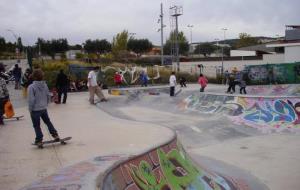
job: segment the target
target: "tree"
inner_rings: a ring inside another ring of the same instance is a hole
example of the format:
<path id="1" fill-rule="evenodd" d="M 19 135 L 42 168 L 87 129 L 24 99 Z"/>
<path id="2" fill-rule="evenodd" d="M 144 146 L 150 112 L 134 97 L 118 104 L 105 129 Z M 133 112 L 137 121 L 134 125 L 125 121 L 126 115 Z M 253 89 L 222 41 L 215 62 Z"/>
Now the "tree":
<path id="1" fill-rule="evenodd" d="M 203 43 L 196 46 L 194 53 L 197 53 L 202 54 L 206 57 L 217 50 L 217 47 L 214 45 L 210 43 L 206 42 L 207 43 Z"/>
<path id="2" fill-rule="evenodd" d="M 0 38 L 0 53 L 7 51 L 6 50 L 6 43 L 5 38 L 1 37 Z"/>
<path id="3" fill-rule="evenodd" d="M 114 38 L 113 36 L 112 48 L 112 52 L 115 56 L 116 55 L 121 51 L 123 51 L 127 50 L 128 35 L 128 31 L 124 30 L 120 33 L 118 33 Z"/>
<path id="4" fill-rule="evenodd" d="M 46 54 L 52 57 L 53 60 L 54 58 L 56 53 L 65 53 L 65 51 L 67 51 L 69 47 L 68 44 L 67 39 L 57 39 L 47 40 L 47 41 L 39 37 L 36 43 L 36 48 L 39 53 L 40 50 L 42 54 Z"/>
<path id="5" fill-rule="evenodd" d="M 148 51 L 152 49 L 153 46 L 151 42 L 147 39 L 138 39 L 130 38 L 128 41 L 127 45 L 127 49 L 132 51 L 138 54 L 140 54 Z"/>
<path id="6" fill-rule="evenodd" d="M 185 36 L 183 32 L 179 32 L 178 35 L 178 36 L 179 54 L 182 55 L 187 54 L 189 49 L 189 44 L 186 37 Z M 169 38 L 167 40 L 165 45 L 164 46 L 164 50 L 165 54 L 172 54 L 172 51 L 174 54 L 175 48 L 175 40 L 176 36 L 175 35 L 175 31 L 171 32 Z"/>
<path id="7" fill-rule="evenodd" d="M 239 41 L 237 43 L 236 47 L 238 48 L 250 46 L 259 44 L 258 40 L 250 36 L 252 35 L 245 33 L 240 33 L 239 36 Z"/>
<path id="8" fill-rule="evenodd" d="M 71 50 L 81 50 L 82 48 L 83 47 L 79 44 L 75 44 L 77 45 L 69 45 L 68 49 Z"/>
<path id="9" fill-rule="evenodd" d="M 103 53 L 110 52 L 111 50 L 111 45 L 106 39 L 98 40 L 99 39 L 95 40 L 93 40 L 87 39 L 84 45 L 85 52 L 86 50 L 89 53 L 98 53 L 102 54 Z"/>

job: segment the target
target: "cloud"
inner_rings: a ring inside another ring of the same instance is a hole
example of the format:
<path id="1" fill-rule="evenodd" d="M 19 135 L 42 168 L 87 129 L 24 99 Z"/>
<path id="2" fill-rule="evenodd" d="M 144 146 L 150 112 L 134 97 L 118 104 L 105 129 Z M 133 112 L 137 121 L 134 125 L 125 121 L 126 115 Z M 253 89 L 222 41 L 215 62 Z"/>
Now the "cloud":
<path id="1" fill-rule="evenodd" d="M 59 38 L 63 37 L 67 38 L 70 44 L 81 43 L 90 38 L 108 39 L 110 42 L 113 36 L 125 29 L 136 34 L 135 38 L 147 38 L 155 44 L 159 44 L 160 34 L 156 32 L 159 27 L 157 22 L 160 12 L 160 3 L 163 2 L 166 27 L 164 36 L 168 36 L 170 29 L 169 7 L 173 5 L 182 5 L 183 9 L 183 15 L 179 17 L 179 29 L 185 32 L 189 40 L 189 33 L 188 24 L 193 24 L 193 41 L 210 41 L 216 38 L 223 39 L 223 33 L 220 28 L 227 27 L 226 38 L 237 38 L 239 33 L 246 32 L 254 36 L 274 36 L 277 34 L 283 35 L 285 24 L 298 24 L 299 16 L 298 9 L 300 2 L 296 0 L 253 0 L 249 1 L 229 0 L 191 0 L 187 1 L 154 0 L 150 1 L 132 0 L 113 0 L 109 1 L 99 0 L 19 0 L 0 0 L 0 35 L 5 37 L 7 40 L 14 41 L 13 36 L 5 29 L 11 29 L 18 35 L 22 37 L 24 44 L 33 44 L 39 36 L 45 39 Z"/>

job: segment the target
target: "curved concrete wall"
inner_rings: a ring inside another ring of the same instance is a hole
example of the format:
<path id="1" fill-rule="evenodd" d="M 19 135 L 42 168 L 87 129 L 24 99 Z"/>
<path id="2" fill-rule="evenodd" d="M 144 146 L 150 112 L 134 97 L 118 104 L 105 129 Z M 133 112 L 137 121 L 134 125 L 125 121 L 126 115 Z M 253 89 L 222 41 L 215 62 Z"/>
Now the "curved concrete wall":
<path id="1" fill-rule="evenodd" d="M 221 189 L 219 190 L 240 189 L 249 189 L 245 181 L 234 179 L 228 176 L 223 176 L 213 172 L 203 167 L 196 166 L 184 150 L 176 137 L 168 143 L 136 157 L 119 164 L 111 169 L 108 175 L 105 177 L 103 185 L 101 189 L 106 190 L 148 190 L 152 189 L 163 190 L 179 190 L 181 189 L 206 190 Z"/>
<path id="2" fill-rule="evenodd" d="M 244 125 L 256 128 L 266 133 L 273 132 L 287 131 L 296 132 L 300 132 L 300 98 L 294 96 L 288 97 L 276 96 L 270 97 L 256 96 L 235 96 L 223 94 L 214 94 L 206 93 L 202 94 L 196 93 L 198 94 L 191 95 L 181 101 L 178 105 L 180 109 L 198 112 L 202 114 L 224 114 L 235 123 L 240 125 Z"/>

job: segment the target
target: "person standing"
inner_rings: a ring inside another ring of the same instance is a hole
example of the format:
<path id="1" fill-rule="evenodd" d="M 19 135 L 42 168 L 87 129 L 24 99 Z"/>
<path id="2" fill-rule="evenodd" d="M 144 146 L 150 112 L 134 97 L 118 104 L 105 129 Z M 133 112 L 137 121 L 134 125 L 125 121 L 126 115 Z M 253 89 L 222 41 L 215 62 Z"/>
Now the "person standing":
<path id="1" fill-rule="evenodd" d="M 94 69 L 90 71 L 88 75 L 88 82 L 87 84 L 89 89 L 89 93 L 90 97 L 89 98 L 90 104 L 95 104 L 94 101 L 94 95 L 96 94 L 100 100 L 102 102 L 107 100 L 104 96 L 100 87 L 98 86 L 97 81 L 97 71 L 98 71 L 100 67 L 98 66 L 97 66 L 93 68 Z"/>
<path id="2" fill-rule="evenodd" d="M 180 76 L 179 82 L 182 88 L 183 87 L 187 87 L 186 84 L 186 78 L 182 76 L 181 78 Z"/>
<path id="3" fill-rule="evenodd" d="M 229 80 L 229 85 L 227 91 L 227 93 L 232 93 L 230 94 L 235 93 L 235 86 L 236 82 L 235 84 L 235 79 L 234 75 L 230 75 Z"/>
<path id="4" fill-rule="evenodd" d="M 61 102 L 61 98 L 63 94 L 63 102 L 61 103 L 65 104 L 67 99 L 67 95 L 69 86 L 69 81 L 67 76 L 63 71 L 61 68 L 59 75 L 58 73 L 56 81 L 56 86 L 58 93 L 58 102 L 56 103 L 60 104 Z"/>
<path id="5" fill-rule="evenodd" d="M 15 80 L 15 89 L 20 89 L 20 83 L 22 74 L 22 70 L 21 69 L 18 65 L 19 64 L 15 64 L 15 66 L 12 72 Z"/>
<path id="6" fill-rule="evenodd" d="M 55 141 L 59 141 L 60 139 L 57 131 L 50 120 L 47 110 L 48 103 L 50 102 L 50 95 L 48 87 L 46 83 L 43 79 L 44 79 L 44 74 L 42 70 L 40 69 L 35 69 L 32 74 L 33 82 L 28 88 L 28 106 L 31 118 L 35 132 L 36 136 L 34 144 L 39 145 L 37 146 L 42 146 L 43 136 L 43 134 L 40 125 L 40 120 L 41 118 L 46 125 L 47 126 L 50 133 L 55 140 Z"/>
<path id="7" fill-rule="evenodd" d="M 5 78 L 3 78 L 4 74 L 3 73 L 5 72 L 5 68 L 3 64 L 1 62 L 0 64 L 0 125 L 4 125 L 3 117 L 4 111 L 4 107 L 5 103 L 9 100 L 9 94 L 6 84 Z"/>
<path id="8" fill-rule="evenodd" d="M 200 92 L 204 92 L 204 90 L 207 85 L 208 81 L 206 77 L 201 73 L 198 79 L 198 83 L 200 84 L 201 88 L 200 87 Z"/>
<path id="9" fill-rule="evenodd" d="M 142 85 L 140 86 L 144 87 L 142 86 L 147 87 L 148 83 L 148 77 L 145 71 L 142 71 L 141 76 L 140 74 L 140 78 Z"/>
<path id="10" fill-rule="evenodd" d="M 229 84 L 229 80 L 230 74 L 227 69 L 224 73 L 224 75 L 225 83 L 223 84 L 228 85 Z"/>
<path id="11" fill-rule="evenodd" d="M 114 76 L 114 81 L 117 86 L 120 87 L 122 83 L 122 78 L 121 74 L 118 73 L 120 72 L 116 72 Z"/>
<path id="12" fill-rule="evenodd" d="M 175 94 L 176 79 L 175 72 L 173 71 L 170 76 L 169 80 L 170 90 L 170 96 L 174 96 Z"/>
<path id="13" fill-rule="evenodd" d="M 242 93 L 247 94 L 246 89 L 246 82 L 243 77 L 240 81 L 239 85 L 240 87 L 240 94 L 244 94 Z"/>
<path id="14" fill-rule="evenodd" d="M 27 68 L 25 71 L 24 75 L 22 77 L 21 84 L 23 88 L 23 97 L 26 98 L 27 96 L 27 91 L 28 87 L 32 82 L 31 73 L 32 75 L 31 69 Z"/>

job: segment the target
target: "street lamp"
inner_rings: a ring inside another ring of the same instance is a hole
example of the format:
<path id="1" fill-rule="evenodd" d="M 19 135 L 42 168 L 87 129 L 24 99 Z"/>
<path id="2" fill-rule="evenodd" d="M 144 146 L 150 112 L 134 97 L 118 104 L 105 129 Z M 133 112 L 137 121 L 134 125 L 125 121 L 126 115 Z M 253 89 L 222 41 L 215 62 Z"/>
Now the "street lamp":
<path id="1" fill-rule="evenodd" d="M 192 29 L 194 26 L 189 24 L 189 25 L 186 26 L 190 29 L 190 50 L 192 56 L 193 54 L 192 49 L 193 51 L 192 44 Z"/>
<path id="2" fill-rule="evenodd" d="M 221 71 L 222 77 L 223 79 L 224 65 L 224 52 L 225 38 L 225 32 L 229 29 L 225 28 L 220 29 L 223 30 L 224 34 L 222 49 L 222 64 Z"/>
<path id="3" fill-rule="evenodd" d="M 11 32 L 14 37 L 16 41 L 16 48 L 17 60 L 18 64 L 20 61 L 19 57 L 20 49 L 18 47 L 18 37 L 13 30 L 9 29 L 6 30 L 10 32 Z"/>

